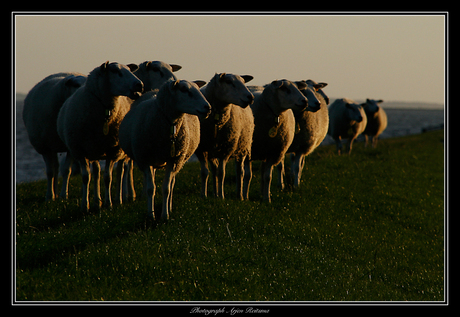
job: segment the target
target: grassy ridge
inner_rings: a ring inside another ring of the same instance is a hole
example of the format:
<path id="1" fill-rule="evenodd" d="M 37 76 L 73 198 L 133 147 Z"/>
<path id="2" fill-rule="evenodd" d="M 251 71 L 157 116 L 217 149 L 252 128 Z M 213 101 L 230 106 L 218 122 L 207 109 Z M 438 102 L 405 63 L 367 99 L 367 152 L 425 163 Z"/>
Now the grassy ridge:
<path id="1" fill-rule="evenodd" d="M 351 156 L 336 157 L 334 146 L 321 147 L 308 157 L 299 190 L 281 192 L 272 184 L 273 204 L 260 203 L 258 163 L 255 167 L 249 201 L 236 202 L 233 163 L 227 170 L 226 201 L 211 198 L 203 201 L 199 196 L 199 163 L 188 163 L 177 177 L 172 218 L 169 223 L 156 225 L 145 218 L 145 198 L 132 203 L 82 214 L 79 209 L 80 177 L 72 177 L 69 200 L 45 203 L 43 199 L 46 187 L 44 181 L 17 185 L 17 300 L 243 300 L 443 300 L 444 206 L 443 131 L 424 134 L 380 141 L 378 149 L 364 149 L 362 144 L 356 145 Z M 161 211 L 161 186 L 157 190 L 155 208 Z M 136 188 L 140 189 L 142 176 L 136 169 Z M 156 185 L 161 185 L 162 175 L 159 171 Z"/>

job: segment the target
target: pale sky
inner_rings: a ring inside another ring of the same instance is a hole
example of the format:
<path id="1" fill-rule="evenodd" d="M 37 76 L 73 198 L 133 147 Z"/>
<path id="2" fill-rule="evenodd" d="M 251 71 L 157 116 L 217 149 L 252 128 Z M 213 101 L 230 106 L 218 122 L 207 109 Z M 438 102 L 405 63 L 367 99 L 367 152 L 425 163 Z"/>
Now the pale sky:
<path id="1" fill-rule="evenodd" d="M 50 74 L 65 71 L 74 71 L 86 74 L 107 60 L 127 64 L 153 60 L 182 65 L 182 69 L 176 73 L 178 78 L 190 80 L 200 79 L 208 81 L 217 72 L 254 75 L 253 85 L 262 85 L 277 79 L 301 80 L 311 79 L 329 84 L 324 90 L 331 98 L 382 99 L 389 101 L 411 101 L 444 103 L 445 16 L 307 16 L 124 16 L 15 16 L 16 91 L 26 93 L 39 81 Z"/>

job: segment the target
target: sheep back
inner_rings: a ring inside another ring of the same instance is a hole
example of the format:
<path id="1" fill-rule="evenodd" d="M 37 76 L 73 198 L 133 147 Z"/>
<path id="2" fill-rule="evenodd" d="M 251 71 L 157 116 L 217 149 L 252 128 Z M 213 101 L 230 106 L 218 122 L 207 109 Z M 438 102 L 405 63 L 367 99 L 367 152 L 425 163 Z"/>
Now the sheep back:
<path id="1" fill-rule="evenodd" d="M 226 112 L 217 120 L 212 116 L 201 121 L 201 134 L 200 143 L 197 151 L 208 152 L 209 157 L 214 158 L 243 158 L 249 154 L 251 150 L 252 141 L 252 137 L 254 129 L 254 118 L 250 107 L 243 108 L 234 105 L 230 105 L 230 110 Z"/>
<path id="2" fill-rule="evenodd" d="M 256 102 L 251 106 L 254 116 L 254 130 L 251 154 L 251 160 L 258 160 L 269 161 L 274 165 L 279 164 L 285 155 L 294 138 L 295 130 L 295 120 L 292 110 L 289 109 L 283 112 L 279 116 L 279 121 L 277 133 L 275 137 L 270 137 L 269 134 L 270 129 L 275 125 L 275 118 L 273 114 L 265 108 L 260 106 L 260 103 Z"/>
<path id="3" fill-rule="evenodd" d="M 295 114 L 296 128 L 296 132 L 292 143 L 287 152 L 289 153 L 294 152 L 297 154 L 309 155 L 315 148 L 319 146 L 326 136 L 328 131 L 329 123 L 329 113 L 326 102 L 321 94 L 316 93 L 316 96 L 321 103 L 320 109 L 316 112 L 305 111 Z"/>
<path id="4" fill-rule="evenodd" d="M 65 145 L 60 138 L 57 132 L 57 119 L 59 111 L 67 98 L 73 94 L 86 80 L 86 76 L 79 73 L 74 73 L 64 72 L 51 75 L 45 78 L 34 86 L 25 98 L 23 112 L 23 120 L 31 143 L 38 153 L 43 154 L 49 152 L 63 152 L 67 150 Z"/>
<path id="5" fill-rule="evenodd" d="M 171 125 L 161 116 L 158 101 L 157 99 L 149 99 L 140 104 L 129 112 L 125 117 L 120 127 L 120 145 L 127 155 L 135 161 L 141 169 L 150 166 L 157 168 L 163 167 L 169 162 L 175 163 L 173 172 L 177 173 L 194 152 L 198 146 L 200 138 L 200 123 L 197 116 L 187 114 L 183 114 L 179 124 L 176 125 L 175 148 L 175 156 L 171 158 Z"/>
<path id="6" fill-rule="evenodd" d="M 124 154 L 119 145 L 119 140 L 118 136 L 119 126 L 126 114 L 129 110 L 132 102 L 130 98 L 123 96 L 118 96 L 112 97 L 113 108 L 107 121 L 106 120 L 106 110 L 104 106 L 101 102 L 101 97 L 97 97 L 98 77 L 90 74 L 85 85 L 78 89 L 72 96 L 68 98 L 59 112 L 58 121 L 58 133 L 70 151 L 73 157 L 78 160 L 86 158 L 91 161 L 103 159 L 108 159 L 116 161 L 122 158 Z M 107 122 L 108 133 L 104 133 L 104 126 Z"/>
<path id="7" fill-rule="evenodd" d="M 381 107 L 380 106 L 378 111 L 373 113 L 369 112 L 366 108 L 364 108 L 367 118 L 367 124 L 366 128 L 363 133 L 367 135 L 379 137 L 378 136 L 386 129 L 387 125 L 387 116 L 385 110 Z"/>

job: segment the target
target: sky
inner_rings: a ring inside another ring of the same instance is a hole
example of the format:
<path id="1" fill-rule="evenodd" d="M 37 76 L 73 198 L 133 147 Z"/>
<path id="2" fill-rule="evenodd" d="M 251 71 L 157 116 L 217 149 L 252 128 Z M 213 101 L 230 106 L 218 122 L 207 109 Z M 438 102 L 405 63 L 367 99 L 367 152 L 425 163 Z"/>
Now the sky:
<path id="1" fill-rule="evenodd" d="M 182 69 L 175 74 L 181 79 L 209 81 L 215 73 L 223 72 L 255 76 L 250 85 L 263 85 L 277 79 L 301 80 L 311 79 L 329 84 L 324 90 L 332 99 L 346 97 L 358 100 L 367 98 L 391 101 L 444 103 L 445 83 L 445 17 L 441 15 L 368 15 L 286 15 L 282 16 L 252 15 L 196 15 L 94 16 L 54 16 L 15 15 L 15 58 L 16 92 L 26 93 L 37 83 L 50 74 L 65 71 L 73 71 L 86 74 L 107 60 L 127 64 L 153 60 L 182 65 Z"/>

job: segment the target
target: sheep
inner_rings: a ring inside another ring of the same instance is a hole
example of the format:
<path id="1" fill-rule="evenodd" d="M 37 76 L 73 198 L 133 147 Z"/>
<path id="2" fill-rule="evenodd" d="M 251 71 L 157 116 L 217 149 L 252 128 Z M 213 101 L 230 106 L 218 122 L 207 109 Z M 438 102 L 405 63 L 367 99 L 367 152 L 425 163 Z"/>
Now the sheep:
<path id="1" fill-rule="evenodd" d="M 47 183 L 46 200 L 55 200 L 57 193 L 59 162 L 57 152 L 67 152 L 67 148 L 58 136 L 57 129 L 57 118 L 59 111 L 66 99 L 74 93 L 86 80 L 86 76 L 79 73 L 62 72 L 48 76 L 34 86 L 25 98 L 23 112 L 23 119 L 28 135 L 31 144 L 38 153 L 42 155 L 45 162 L 46 168 Z M 63 173 L 63 182 L 61 192 L 61 198 L 67 198 L 69 173 L 70 175 L 71 156 L 67 154 L 66 163 L 66 173 Z"/>
<path id="2" fill-rule="evenodd" d="M 166 82 L 172 80 L 176 81 L 177 77 L 172 73 L 181 70 L 182 66 L 174 64 L 170 64 L 160 61 L 146 61 L 138 65 L 138 69 L 132 73 L 144 83 L 144 94 L 133 102 L 131 107 L 135 107 L 142 102 L 153 97 L 156 93 L 151 91 L 156 91 Z M 134 201 L 136 197 L 133 181 L 133 161 L 129 159 L 126 163 L 124 185 L 124 191 L 128 199 L 129 200 Z"/>
<path id="3" fill-rule="evenodd" d="M 306 85 L 305 89 L 299 90 L 307 97 L 308 103 L 307 111 L 300 112 L 294 111 L 294 115 L 296 120 L 296 133 L 293 141 L 287 152 L 291 154 L 291 173 L 294 181 L 293 185 L 295 189 L 299 186 L 306 156 L 313 152 L 315 148 L 319 146 L 326 136 L 329 123 L 328 105 L 329 99 L 322 89 L 327 86 L 327 83 L 317 83 L 312 80 L 309 80 L 300 82 Z M 283 177 L 284 179 L 284 159 L 278 166 L 278 177 L 280 189 L 284 189 Z"/>
<path id="4" fill-rule="evenodd" d="M 120 143 L 121 147 L 129 157 L 135 161 L 144 174 L 147 196 L 147 211 L 155 220 L 154 209 L 154 200 L 155 190 L 154 177 L 156 169 L 166 167 L 162 190 L 163 194 L 163 200 L 161 218 L 168 221 L 172 206 L 172 200 L 175 177 L 189 157 L 195 152 L 200 140 L 200 127 L 199 118 L 205 118 L 209 115 L 211 107 L 199 90 L 196 84 L 183 80 L 166 82 L 158 92 L 156 98 L 151 98 L 132 108 L 125 117 L 120 126 Z"/>
<path id="5" fill-rule="evenodd" d="M 82 194 L 81 209 L 86 212 L 89 208 L 89 190 L 90 174 L 89 162 L 93 162 L 93 173 L 96 182 L 94 199 L 97 207 L 101 206 L 99 179 L 100 166 L 98 160 L 106 159 L 106 166 L 104 175 L 105 191 L 105 204 L 108 209 L 112 207 L 111 193 L 112 171 L 114 163 L 126 156 L 119 146 L 118 134 L 119 126 L 125 114 L 129 111 L 132 99 L 136 99 L 143 90 L 143 84 L 132 72 L 138 67 L 131 64 L 130 68 L 117 62 L 111 63 L 107 62 L 95 68 L 89 75 L 85 84 L 66 100 L 59 113 L 57 122 L 58 134 L 72 155 L 81 164 L 82 184 Z M 120 203 L 122 203 L 121 189 L 118 194 Z M 119 177 L 122 178 L 123 170 L 119 169 Z M 117 184 L 121 185 L 121 179 L 117 179 Z"/>
<path id="6" fill-rule="evenodd" d="M 265 86 L 263 90 L 259 87 L 249 87 L 253 93 L 255 98 L 254 103 L 250 106 L 253 112 L 255 125 L 250 160 L 259 160 L 263 161 L 261 167 L 261 188 L 264 200 L 271 203 L 270 189 L 273 166 L 279 164 L 294 139 L 295 129 L 295 120 L 291 108 L 295 111 L 303 111 L 307 106 L 307 100 L 294 83 L 287 80 L 276 80 Z M 244 183 L 243 194 L 244 198 L 248 198 L 248 194 L 251 177 L 252 177 L 251 164 L 248 157 L 245 160 L 245 171 L 249 176 L 244 178 Z M 304 89 L 305 85 L 299 84 L 299 89 Z"/>
<path id="7" fill-rule="evenodd" d="M 237 175 L 237 195 L 239 199 L 244 199 L 242 190 L 244 173 L 244 159 L 250 155 L 254 128 L 254 120 L 251 108 L 247 106 L 253 103 L 254 97 L 245 84 L 254 78 L 248 75 L 239 76 L 231 74 L 221 73 L 214 76 L 207 85 L 201 88 L 202 93 L 211 105 L 212 112 L 208 119 L 201 120 L 200 125 L 201 132 L 200 143 L 195 153 L 200 161 L 202 186 L 201 197 L 207 197 L 208 163 L 210 160 L 214 183 L 214 195 L 224 199 L 224 189 L 225 169 L 227 162 L 230 158 L 235 158 Z"/>
<path id="8" fill-rule="evenodd" d="M 366 102 L 361 105 L 364 109 L 367 119 L 367 124 L 366 128 L 363 133 L 365 136 L 365 145 L 367 148 L 368 142 L 368 135 L 372 138 L 371 142 L 373 148 L 376 148 L 379 135 L 386 129 L 387 125 L 387 117 L 386 113 L 383 108 L 379 107 L 378 104 L 383 102 L 383 100 L 374 100 L 366 99 Z"/>
<path id="9" fill-rule="evenodd" d="M 348 154 L 351 154 L 353 141 L 365 130 L 367 123 L 367 119 L 363 108 L 352 100 L 345 98 L 334 100 L 334 102 L 329 106 L 329 125 L 328 134 L 335 140 L 338 153 L 340 156 L 342 148 L 342 138 L 348 139 L 347 147 L 348 149 Z"/>
<path id="10" fill-rule="evenodd" d="M 138 65 L 138 69 L 133 72 L 144 84 L 144 91 L 147 92 L 151 90 L 159 89 L 165 82 L 172 80 L 177 80 L 177 77 L 173 73 L 183 68 L 180 65 L 170 64 L 160 61 L 146 61 Z"/>

